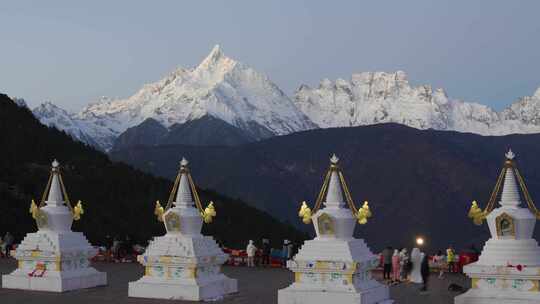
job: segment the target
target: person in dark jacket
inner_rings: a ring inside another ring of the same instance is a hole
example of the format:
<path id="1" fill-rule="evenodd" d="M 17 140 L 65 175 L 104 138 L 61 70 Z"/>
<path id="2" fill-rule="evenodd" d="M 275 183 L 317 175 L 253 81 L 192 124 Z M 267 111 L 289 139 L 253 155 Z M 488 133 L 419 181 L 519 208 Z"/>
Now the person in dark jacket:
<path id="1" fill-rule="evenodd" d="M 425 254 L 423 254 L 423 258 L 421 264 L 421 275 L 423 283 L 421 290 L 422 291 L 427 291 L 429 277 L 430 275 L 429 260 L 429 256 Z"/>
<path id="2" fill-rule="evenodd" d="M 264 238 L 262 241 L 262 265 L 265 266 L 270 266 L 270 255 L 271 249 L 270 242 L 268 239 Z"/>
<path id="3" fill-rule="evenodd" d="M 382 251 L 383 265 L 383 279 L 386 280 L 391 280 L 391 277 L 390 277 L 392 269 L 392 258 L 393 252 L 392 247 L 388 246 Z"/>

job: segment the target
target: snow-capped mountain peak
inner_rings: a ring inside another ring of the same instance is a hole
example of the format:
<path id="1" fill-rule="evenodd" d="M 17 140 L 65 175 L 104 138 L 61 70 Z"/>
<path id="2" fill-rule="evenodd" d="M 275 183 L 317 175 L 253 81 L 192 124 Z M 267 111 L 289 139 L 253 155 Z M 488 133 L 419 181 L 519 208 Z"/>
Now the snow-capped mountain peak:
<path id="1" fill-rule="evenodd" d="M 225 56 L 219 44 L 214 46 L 214 47 L 204 60 L 197 66 L 195 70 L 203 71 L 207 71 L 211 70 L 220 69 L 223 71 L 227 71 L 234 67 L 237 62 L 230 58 Z"/>
<path id="2" fill-rule="evenodd" d="M 501 115 L 504 119 L 518 122 L 524 125 L 535 126 L 540 128 L 540 86 L 535 92 L 533 96 L 526 96 L 519 99 L 519 100 L 508 107 L 501 112 Z"/>
<path id="3" fill-rule="evenodd" d="M 316 127 L 294 104 L 283 92 L 264 75 L 241 63 L 227 57 L 219 46 L 215 46 L 207 57 L 193 69 L 177 69 L 164 78 L 154 83 L 145 85 L 134 95 L 126 99 L 103 99 L 84 108 L 76 117 L 82 120 L 108 129 L 117 136 L 128 128 L 138 125 L 147 119 L 152 118 L 168 128 L 175 124 L 181 124 L 207 116 L 211 116 L 243 130 L 257 139 L 284 134 Z"/>
<path id="4" fill-rule="evenodd" d="M 200 83 L 209 87 L 211 87 L 223 81 L 226 75 L 232 72 L 237 65 L 241 65 L 240 63 L 224 55 L 223 51 L 219 45 L 216 45 L 205 59 L 190 73 L 186 75 L 188 79 L 191 79 L 193 83 Z M 250 67 L 244 66 L 239 67 L 245 69 Z"/>
<path id="5" fill-rule="evenodd" d="M 51 126 L 58 122 L 63 126 L 69 126 L 74 125 L 73 120 L 72 122 L 71 116 L 67 111 L 57 106 L 50 101 L 46 101 L 41 104 L 35 108 L 33 110 L 34 115 L 39 115 L 41 122 L 49 126 Z"/>

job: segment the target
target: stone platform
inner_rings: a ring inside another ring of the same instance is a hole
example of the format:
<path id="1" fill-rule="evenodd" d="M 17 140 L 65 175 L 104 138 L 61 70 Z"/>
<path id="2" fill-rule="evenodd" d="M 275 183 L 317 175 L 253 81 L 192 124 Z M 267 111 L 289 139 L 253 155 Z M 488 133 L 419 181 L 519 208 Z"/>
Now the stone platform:
<path id="1" fill-rule="evenodd" d="M 22 289 L 57 292 L 63 292 L 83 288 L 88 288 L 107 284 L 106 274 L 97 271 L 89 265 L 89 258 L 95 255 L 96 251 L 88 242 L 82 233 L 69 231 L 58 232 L 48 231 L 40 231 L 28 234 L 13 254 L 18 260 L 18 267 L 13 273 L 2 276 L 2 288 Z M 61 251 L 57 248 L 68 248 Z"/>
<path id="2" fill-rule="evenodd" d="M 97 270 L 108 274 L 109 285 L 95 288 L 76 290 L 64 293 L 57 293 L 9 289 L 0 289 L 0 298 L 2 303 L 49 304 L 146 304 L 163 304 L 164 300 L 158 299 L 128 298 L 128 281 L 133 281 L 141 277 L 144 270 L 136 263 L 94 263 L 93 265 Z M 222 270 L 225 275 L 238 281 L 239 292 L 226 297 L 222 300 L 214 302 L 218 304 L 276 304 L 278 295 L 276 291 L 289 285 L 294 279 L 293 273 L 286 269 L 280 268 L 253 268 L 224 266 Z M 428 293 L 421 293 L 417 290 L 421 287 L 416 284 L 403 284 L 390 286 L 390 296 L 399 304 L 451 304 L 457 293 L 447 291 L 448 284 L 455 283 L 468 287 L 469 281 L 462 275 L 448 275 L 442 280 L 438 279 L 435 273 L 431 278 Z M 0 273 L 10 273 L 18 266 L 14 259 L 0 259 Z M 181 304 L 192 304 L 197 302 L 179 300 L 170 303 Z M 373 276 L 379 280 L 383 274 L 376 272 Z M 335 300 L 328 304 L 339 304 Z"/>
<path id="3" fill-rule="evenodd" d="M 337 292 L 329 291 L 311 290 L 307 287 L 304 291 L 298 288 L 288 288 L 278 291 L 278 300 L 280 304 L 312 303 L 329 303 L 352 304 L 370 303 L 391 304 L 395 302 L 392 300 L 388 300 L 389 295 L 387 287 L 379 284 L 370 288 L 366 288 L 357 292 L 345 292 L 341 291 Z"/>
<path id="4" fill-rule="evenodd" d="M 169 280 L 163 280 L 159 282 L 152 280 L 141 279 L 135 282 L 129 282 L 129 297 L 153 298 L 168 299 L 172 300 L 209 301 L 221 300 L 224 296 L 238 291 L 237 281 L 221 275 L 219 278 L 214 277 L 211 281 L 197 282 L 193 282 L 189 280 L 182 281 L 178 280 L 173 281 Z"/>
<path id="5" fill-rule="evenodd" d="M 50 273 L 45 277 L 31 277 L 25 272 L 21 271 L 17 271 L 9 275 L 2 276 L 2 284 L 3 288 L 41 291 L 62 292 L 93 287 L 107 285 L 107 278 L 105 273 L 99 272 L 92 268 L 88 268 L 82 272 L 75 272 L 71 273 L 67 272 L 61 273 L 60 272 Z"/>

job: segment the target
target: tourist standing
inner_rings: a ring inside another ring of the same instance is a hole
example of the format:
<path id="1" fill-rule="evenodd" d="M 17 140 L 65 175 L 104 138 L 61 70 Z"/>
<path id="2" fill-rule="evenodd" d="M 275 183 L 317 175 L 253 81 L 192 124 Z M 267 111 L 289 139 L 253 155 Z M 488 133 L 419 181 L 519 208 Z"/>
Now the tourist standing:
<path id="1" fill-rule="evenodd" d="M 433 265 L 439 269 L 439 274 L 438 278 L 441 279 L 443 278 L 444 272 L 444 260 L 445 256 L 443 255 L 441 250 L 439 250 L 435 256 L 433 258 Z"/>
<path id="2" fill-rule="evenodd" d="M 10 251 L 14 241 L 14 239 L 10 232 L 6 232 L 5 236 L 4 237 L 4 247 L 5 255 L 6 257 L 10 257 Z"/>
<path id="3" fill-rule="evenodd" d="M 252 240 L 249 240 L 249 242 L 246 248 L 247 258 L 247 266 L 250 267 L 255 267 L 254 260 L 257 249 Z"/>
<path id="4" fill-rule="evenodd" d="M 126 259 L 127 260 L 132 258 L 133 256 L 133 248 L 134 244 L 133 241 L 129 235 L 126 235 L 124 245 L 125 254 L 124 259 Z"/>
<path id="5" fill-rule="evenodd" d="M 392 279 L 394 283 L 399 283 L 400 281 L 400 255 L 398 250 L 396 249 L 395 248 L 392 258 Z"/>
<path id="6" fill-rule="evenodd" d="M 422 283 L 421 269 L 422 255 L 421 251 L 417 248 L 413 248 L 412 252 L 411 253 L 410 260 L 412 263 L 412 267 L 410 275 L 410 278 L 411 282 L 416 283 Z"/>
<path id="7" fill-rule="evenodd" d="M 117 262 L 120 260 L 121 243 L 118 236 L 115 236 L 114 241 L 113 239 L 113 244 L 111 249 L 114 261 Z"/>
<path id="8" fill-rule="evenodd" d="M 408 273 L 410 272 L 411 266 L 410 260 L 406 248 L 403 248 L 400 253 L 400 271 L 401 281 L 406 281 L 407 279 Z"/>
<path id="9" fill-rule="evenodd" d="M 451 244 L 447 250 L 447 256 L 448 272 L 451 273 L 456 272 L 455 262 L 456 262 L 455 252 Z"/>
<path id="10" fill-rule="evenodd" d="M 427 254 L 422 253 L 421 270 L 420 269 L 422 280 L 422 286 L 421 291 L 427 291 L 427 287 L 430 273 L 429 262 L 429 258 Z"/>
<path id="11" fill-rule="evenodd" d="M 270 255 L 271 249 L 270 242 L 268 239 L 264 238 L 262 241 L 262 265 L 265 266 L 270 266 Z"/>
<path id="12" fill-rule="evenodd" d="M 289 240 L 285 239 L 282 248 L 282 253 L 283 261 L 282 265 L 285 266 L 286 266 L 286 262 L 291 258 L 292 250 L 292 245 Z"/>
<path id="13" fill-rule="evenodd" d="M 388 246 L 382 251 L 383 273 L 383 280 L 387 280 L 389 281 L 391 280 L 392 260 L 392 247 Z"/>
<path id="14" fill-rule="evenodd" d="M 1 235 L 0 236 L 0 257 L 4 257 L 4 253 L 5 251 L 3 239 Z"/>
<path id="15" fill-rule="evenodd" d="M 291 259 L 294 251 L 294 246 L 292 241 L 288 241 L 287 246 L 287 252 L 286 259 L 289 260 Z"/>

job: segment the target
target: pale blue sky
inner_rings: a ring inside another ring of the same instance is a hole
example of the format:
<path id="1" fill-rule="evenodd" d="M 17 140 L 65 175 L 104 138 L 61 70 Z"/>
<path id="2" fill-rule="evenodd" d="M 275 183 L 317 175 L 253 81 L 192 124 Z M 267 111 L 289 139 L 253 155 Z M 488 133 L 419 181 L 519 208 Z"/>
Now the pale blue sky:
<path id="1" fill-rule="evenodd" d="M 21 1 L 0 1 L 0 92 L 25 98 L 33 105 L 48 99 L 73 111 L 100 96 L 128 97 L 145 83 L 155 81 L 179 66 L 190 67 L 198 64 L 217 42 L 221 45 L 226 55 L 248 64 L 265 73 L 290 96 L 302 82 L 314 86 L 323 78 L 349 78 L 353 72 L 405 70 L 413 84 L 428 84 L 445 88 L 451 97 L 483 103 L 501 109 L 522 95 L 531 95 L 540 84 L 540 1 L 456 1 L 264 1 Z"/>

